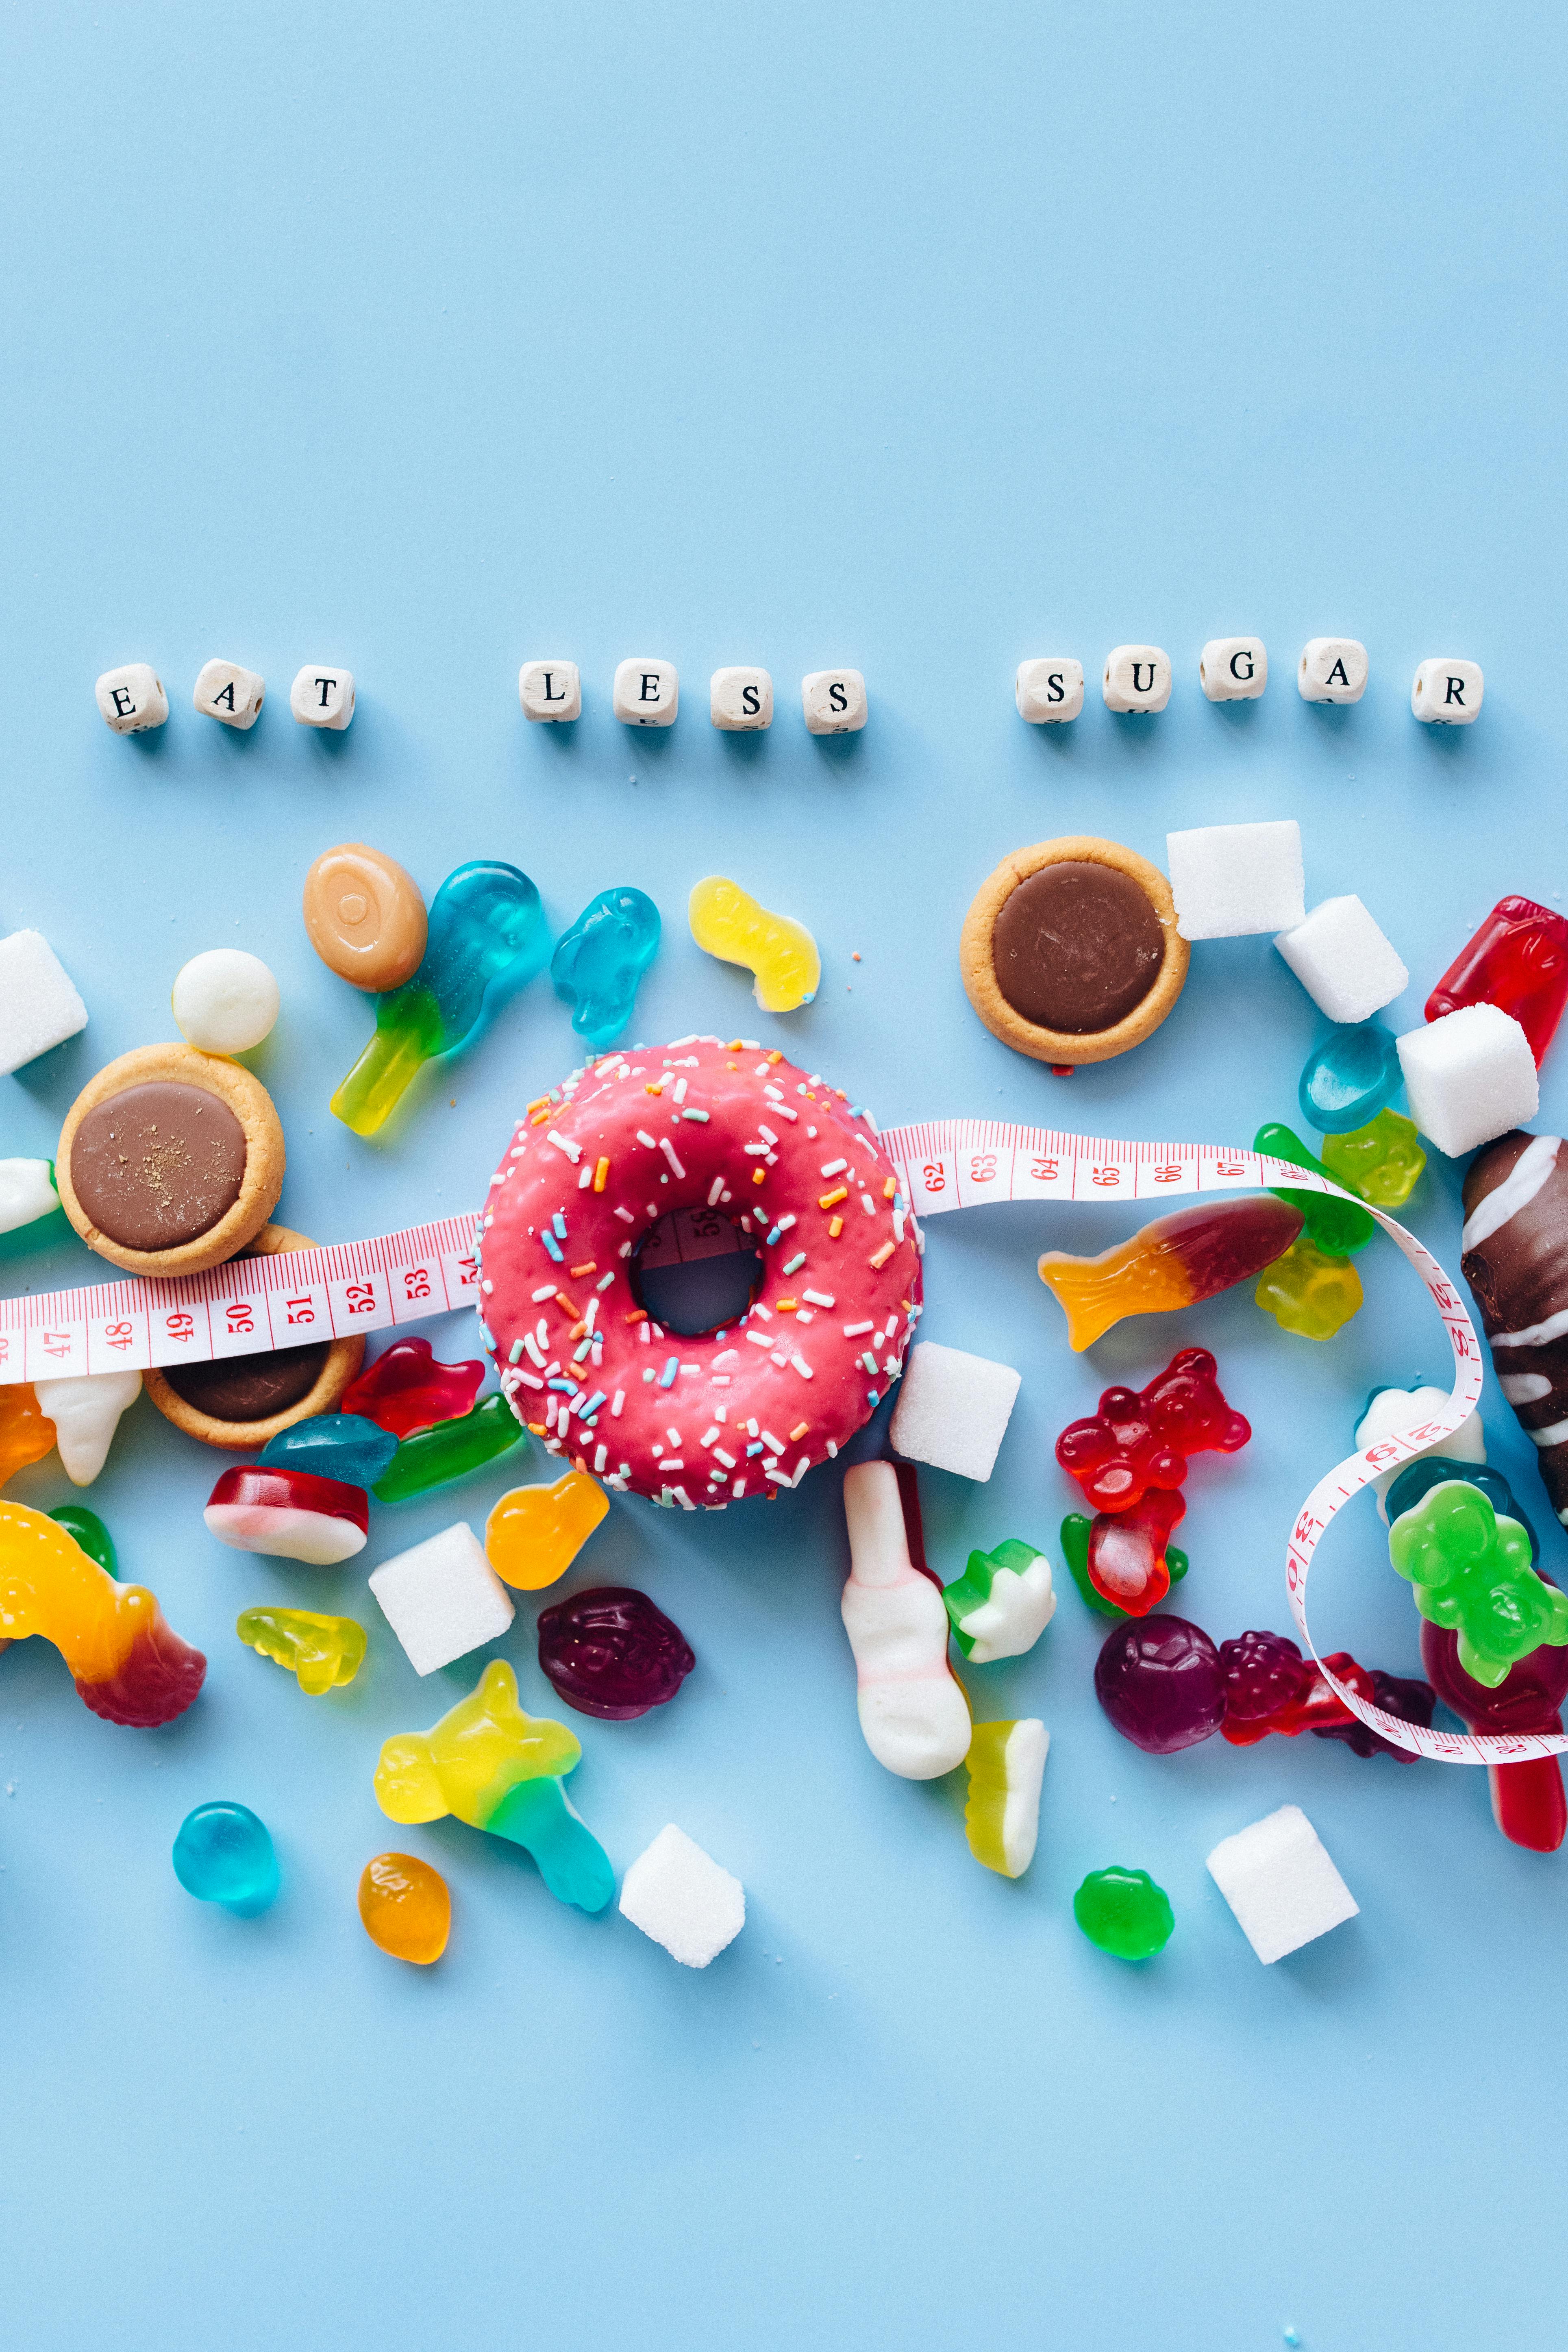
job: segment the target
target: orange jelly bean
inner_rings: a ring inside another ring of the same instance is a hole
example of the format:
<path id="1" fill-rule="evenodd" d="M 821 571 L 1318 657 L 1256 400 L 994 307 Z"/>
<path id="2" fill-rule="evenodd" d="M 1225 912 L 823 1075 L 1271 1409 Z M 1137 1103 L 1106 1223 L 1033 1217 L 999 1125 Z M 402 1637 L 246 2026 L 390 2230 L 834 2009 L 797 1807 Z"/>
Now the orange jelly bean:
<path id="1" fill-rule="evenodd" d="M 486 1526 L 485 1549 L 491 1567 L 502 1580 L 517 1589 L 538 1590 L 555 1582 L 571 1565 L 585 1540 L 608 1513 L 608 1496 L 595 1479 L 583 1472 L 573 1470 L 550 1486 L 520 1486 L 504 1495 L 492 1509 Z"/>
<path id="2" fill-rule="evenodd" d="M 362 1923 L 374 1943 L 392 1956 L 420 1966 L 428 1966 L 443 1956 L 450 1933 L 451 1902 L 448 1887 L 439 1873 L 421 1859 L 393 1851 L 377 1855 L 365 1865 L 359 1885 L 358 1903 Z"/>

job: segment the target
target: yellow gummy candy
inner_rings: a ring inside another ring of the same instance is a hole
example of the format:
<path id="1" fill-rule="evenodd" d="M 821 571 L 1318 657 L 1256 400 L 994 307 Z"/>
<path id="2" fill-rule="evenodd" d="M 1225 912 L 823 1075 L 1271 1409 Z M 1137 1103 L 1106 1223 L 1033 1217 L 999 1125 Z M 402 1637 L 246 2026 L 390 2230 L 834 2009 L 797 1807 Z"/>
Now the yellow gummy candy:
<path id="1" fill-rule="evenodd" d="M 1352 1263 L 1347 1258 L 1330 1256 L 1303 1236 L 1264 1271 L 1255 1293 L 1256 1304 L 1274 1317 L 1282 1328 L 1316 1340 L 1331 1339 L 1363 1304 L 1363 1285 Z"/>
<path id="2" fill-rule="evenodd" d="M 572 1563 L 584 1541 L 608 1513 L 608 1496 L 595 1478 L 574 1469 L 551 1485 L 524 1486 L 507 1492 L 493 1507 L 485 1528 L 485 1550 L 490 1565 L 504 1582 L 517 1589 L 538 1590 L 555 1582 Z"/>
<path id="3" fill-rule="evenodd" d="M 4 1486 L 16 1471 L 43 1458 L 53 1447 L 57 1439 L 54 1423 L 42 1412 L 32 1385 L 17 1382 L 0 1389 L 0 1486 Z"/>
<path id="4" fill-rule="evenodd" d="M 301 1692 L 321 1696 L 334 1686 L 353 1681 L 367 1652 L 364 1628 L 354 1620 L 284 1608 L 258 1607 L 240 1612 L 236 1628 L 239 1639 L 281 1666 L 295 1673 Z"/>
<path id="5" fill-rule="evenodd" d="M 689 900 L 689 923 L 696 943 L 707 952 L 751 969 L 755 976 L 754 997 L 761 1010 L 787 1013 L 812 1000 L 820 982 L 821 961 L 816 940 L 805 926 L 788 917 L 770 912 L 727 877 L 711 876 L 695 883 Z"/>
<path id="6" fill-rule="evenodd" d="M 1039 1797 L 1049 1739 L 1043 1723 L 1035 1718 L 975 1724 L 966 1760 L 970 1789 L 964 1819 L 970 1849 L 984 1866 L 1008 1877 L 1019 1877 L 1033 1859 L 1037 1837 Z"/>
<path id="7" fill-rule="evenodd" d="M 547 1718 L 531 1718 L 520 1706 L 516 1675 L 510 1664 L 497 1659 L 487 1667 L 475 1691 L 450 1709 L 428 1733 L 396 1736 L 384 1743 L 374 1778 L 375 1796 L 384 1814 L 404 1824 L 431 1822 L 450 1813 L 474 1828 L 488 1829 L 504 1798 L 520 1781 L 570 1773 L 581 1758 L 581 1743 L 564 1726 Z"/>

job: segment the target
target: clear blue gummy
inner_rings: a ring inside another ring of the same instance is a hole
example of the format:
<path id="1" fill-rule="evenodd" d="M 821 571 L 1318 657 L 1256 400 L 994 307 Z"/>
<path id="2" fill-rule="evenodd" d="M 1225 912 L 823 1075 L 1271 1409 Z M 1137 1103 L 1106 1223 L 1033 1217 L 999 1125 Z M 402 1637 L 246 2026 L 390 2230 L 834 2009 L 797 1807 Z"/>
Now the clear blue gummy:
<path id="1" fill-rule="evenodd" d="M 557 943 L 551 962 L 551 976 L 558 995 L 575 1002 L 571 1027 L 596 1050 L 618 1037 L 631 1017 L 637 984 L 658 950 L 662 927 L 658 908 L 647 895 L 632 887 L 618 887 L 597 893 Z"/>
<path id="2" fill-rule="evenodd" d="M 319 1415 L 278 1432 L 260 1451 L 260 1465 L 327 1477 L 365 1489 L 371 1488 L 389 1466 L 399 1443 L 395 1435 L 364 1416 L 336 1412 Z"/>
<path id="3" fill-rule="evenodd" d="M 486 1825 L 490 1832 L 522 1846 L 532 1857 L 549 1891 L 559 1900 L 595 1915 L 605 1908 L 615 1894 L 615 1873 L 602 1846 L 571 1804 L 558 1778 L 544 1776 L 518 1782 L 509 1790 Z"/>
<path id="4" fill-rule="evenodd" d="M 1394 1036 L 1375 1022 L 1338 1028 L 1311 1053 L 1302 1071 L 1299 1087 L 1299 1103 L 1303 1115 L 1321 1133 L 1348 1133 L 1369 1123 L 1389 1103 L 1401 1083 L 1401 1071 Z"/>
<path id="5" fill-rule="evenodd" d="M 184 1819 L 172 1849 L 174 1867 L 182 1885 L 197 1899 L 219 1904 L 240 1916 L 254 1916 L 269 1906 L 279 1891 L 279 1878 L 272 1841 L 265 1825 L 250 1809 L 236 1802 L 216 1801 L 197 1807 Z"/>

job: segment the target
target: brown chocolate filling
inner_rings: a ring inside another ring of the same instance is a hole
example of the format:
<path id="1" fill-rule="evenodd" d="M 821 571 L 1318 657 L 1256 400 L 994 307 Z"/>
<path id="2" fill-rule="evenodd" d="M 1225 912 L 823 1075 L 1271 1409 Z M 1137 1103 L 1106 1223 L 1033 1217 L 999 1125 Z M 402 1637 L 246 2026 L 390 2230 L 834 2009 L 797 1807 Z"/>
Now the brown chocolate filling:
<path id="1" fill-rule="evenodd" d="M 195 1085 L 157 1080 L 110 1096 L 84 1115 L 71 1144 L 70 1180 L 82 1211 L 100 1234 L 124 1247 L 151 1253 L 193 1242 L 218 1223 L 239 1195 L 246 1170 L 247 1146 L 244 1129 L 222 1097 Z"/>
<path id="2" fill-rule="evenodd" d="M 216 1361 L 165 1366 L 164 1378 L 185 1403 L 217 1421 L 240 1424 L 267 1420 L 303 1401 L 319 1380 L 328 1354 L 328 1343 L 316 1343 L 282 1350 Z"/>
<path id="3" fill-rule="evenodd" d="M 1156 910 L 1137 880 L 1118 868 L 1086 861 L 1065 861 L 1046 866 L 1024 880 L 1004 902 L 994 925 L 992 949 L 997 987 L 1013 1010 L 1035 1025 L 1075 1036 L 1107 1031 L 1131 1013 L 1155 985 L 1165 955 L 1164 933 Z"/>

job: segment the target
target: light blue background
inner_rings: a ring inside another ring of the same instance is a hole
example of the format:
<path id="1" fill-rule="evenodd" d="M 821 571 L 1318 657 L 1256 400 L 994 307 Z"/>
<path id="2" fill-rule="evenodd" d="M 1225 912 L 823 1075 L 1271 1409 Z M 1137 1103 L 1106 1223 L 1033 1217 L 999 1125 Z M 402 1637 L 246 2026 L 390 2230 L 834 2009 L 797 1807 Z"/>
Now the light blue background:
<path id="1" fill-rule="evenodd" d="M 1176 1013 L 1135 1055 L 1059 1082 L 988 1037 L 960 992 L 956 933 L 973 888 L 1010 846 L 1082 829 L 1163 858 L 1166 826 L 1299 816 L 1310 898 L 1359 890 L 1410 964 L 1400 1028 L 1498 895 L 1562 895 L 1563 18 L 1543 7 L 906 6 L 194 6 L 7 9 L 0 434 L 5 583 L 2 928 L 41 928 L 90 1005 L 88 1033 L 4 1084 L 0 1151 L 48 1153 L 77 1089 L 110 1055 L 170 1034 L 168 987 L 187 954 L 226 940 L 269 960 L 285 1010 L 257 1061 L 289 1131 L 285 1218 L 325 1241 L 477 1202 L 515 1110 L 571 1065 L 568 1015 L 540 980 L 375 1142 L 340 1130 L 325 1103 L 367 1033 L 367 1009 L 309 952 L 298 898 L 309 859 L 343 837 L 384 845 L 431 889 L 462 858 L 508 856 L 536 876 L 558 927 L 611 882 L 647 888 L 667 923 L 633 1034 L 756 1028 L 744 975 L 700 956 L 682 919 L 691 879 L 726 870 L 812 923 L 826 960 L 817 1003 L 764 1034 L 893 1119 L 985 1112 L 1128 1136 L 1239 1139 L 1291 1108 L 1317 1015 L 1265 939 L 1201 947 Z M 1317 1741 L 1145 1759 L 1110 1731 L 1089 1686 L 1099 1633 L 1069 1585 L 1035 1656 L 969 1677 L 981 1716 L 1039 1712 L 1052 1729 L 1037 1862 L 1016 1885 L 978 1870 L 963 1841 L 962 1787 L 895 1781 L 860 1744 L 837 1597 L 847 1560 L 836 1479 L 708 1520 L 618 1504 L 571 1582 L 632 1580 L 679 1619 L 700 1662 L 677 1705 L 630 1727 L 588 1725 L 573 1794 L 620 1867 L 674 1819 L 746 1881 L 745 1935 L 707 1974 L 687 1974 L 622 1921 L 555 1906 L 523 1856 L 456 1825 L 390 1835 L 370 1791 L 378 1740 L 436 1717 L 472 1667 L 418 1684 L 363 1590 L 363 1566 L 495 1499 L 517 1466 L 378 1519 L 362 1566 L 324 1576 L 221 1550 L 199 1518 L 217 1464 L 141 1406 L 89 1499 L 212 1668 L 200 1705 L 156 1736 L 90 1719 L 41 1643 L 0 1661 L 5 2337 L 18 2352 L 438 2345 L 1268 2347 L 1293 2323 L 1312 2352 L 1548 2341 L 1560 2300 L 1562 1979 L 1568 1865 L 1505 1844 L 1477 1772 L 1364 1761 Z M 932 1559 L 1021 1534 L 1050 1547 L 1071 1496 L 1049 1456 L 1058 1426 L 1189 1340 L 1214 1345 L 1255 1442 L 1191 1476 L 1184 1605 L 1216 1635 L 1285 1621 L 1283 1534 L 1373 1381 L 1443 1376 L 1438 1321 L 1386 1244 L 1366 1257 L 1367 1307 L 1332 1348 L 1286 1339 L 1240 1294 L 1070 1357 L 1033 1256 L 1115 1238 L 1114 1215 L 1020 1208 L 932 1224 L 927 1333 L 1018 1365 L 1024 1390 L 992 1483 L 924 1479 Z M 1205 1874 L 1212 1843 L 1288 1799 L 1304 1804 L 1363 1907 L 1326 1942 L 1263 1970 Z M 1324 1643 L 1414 1672 L 1416 1623 L 1367 1500 L 1325 1546 L 1313 1621 Z M 167 1861 L 184 1811 L 215 1795 L 251 1802 L 276 1833 L 285 1892 L 258 1923 L 192 1904 Z M 373 1656 L 353 1689 L 317 1702 L 234 1640 L 236 1610 L 266 1598 L 359 1609 Z M 375 1952 L 353 1909 L 363 1861 L 397 1843 L 436 1860 L 454 1888 L 453 1947 L 428 1975 Z M 1071 1889 L 1112 1859 L 1148 1867 L 1172 1893 L 1178 1932 L 1158 1964 L 1125 1969 L 1078 1935 Z M 1179 679 L 1163 718 L 1111 719 L 1091 685 L 1110 645 L 1163 643 Z M 629 737 L 608 716 L 614 663 L 647 652 L 679 663 L 684 707 L 671 734 Z M 1485 716 L 1462 735 L 1411 720 L 1416 660 L 1454 651 L 1486 666 Z M 174 708 L 160 735 L 116 740 L 93 710 L 94 675 L 134 657 L 158 665 Z M 1092 698 L 1074 728 L 1027 730 L 1011 702 L 1020 656 L 1079 655 Z M 1291 676 L 1308 635 L 1365 640 L 1373 683 L 1354 710 L 1309 709 Z M 865 670 L 873 717 L 852 745 L 805 737 L 796 681 L 827 662 Z M 1196 683 L 1205 637 L 1254 630 L 1274 663 L 1260 705 L 1211 709 Z M 248 738 L 195 717 L 191 683 L 214 652 L 264 670 L 268 706 Z M 772 668 L 779 717 L 761 741 L 710 729 L 707 675 L 735 660 Z M 515 671 L 535 653 L 581 663 L 586 711 L 574 731 L 523 724 Z M 320 658 L 353 666 L 359 711 L 340 740 L 290 723 L 289 677 Z M 1489 1440 L 1568 1567 L 1511 1414 L 1488 1392 Z M 1436 1167 L 1413 1222 L 1455 1266 L 1457 1172 Z M 6 1287 L 87 1278 L 75 1245 L 3 1269 Z M 542 1706 L 526 1601 L 504 1649 Z M 9 1490 L 43 1505 L 68 1492 L 52 1462 Z M 1560 1044 L 1542 1119 L 1568 1116 Z"/>

